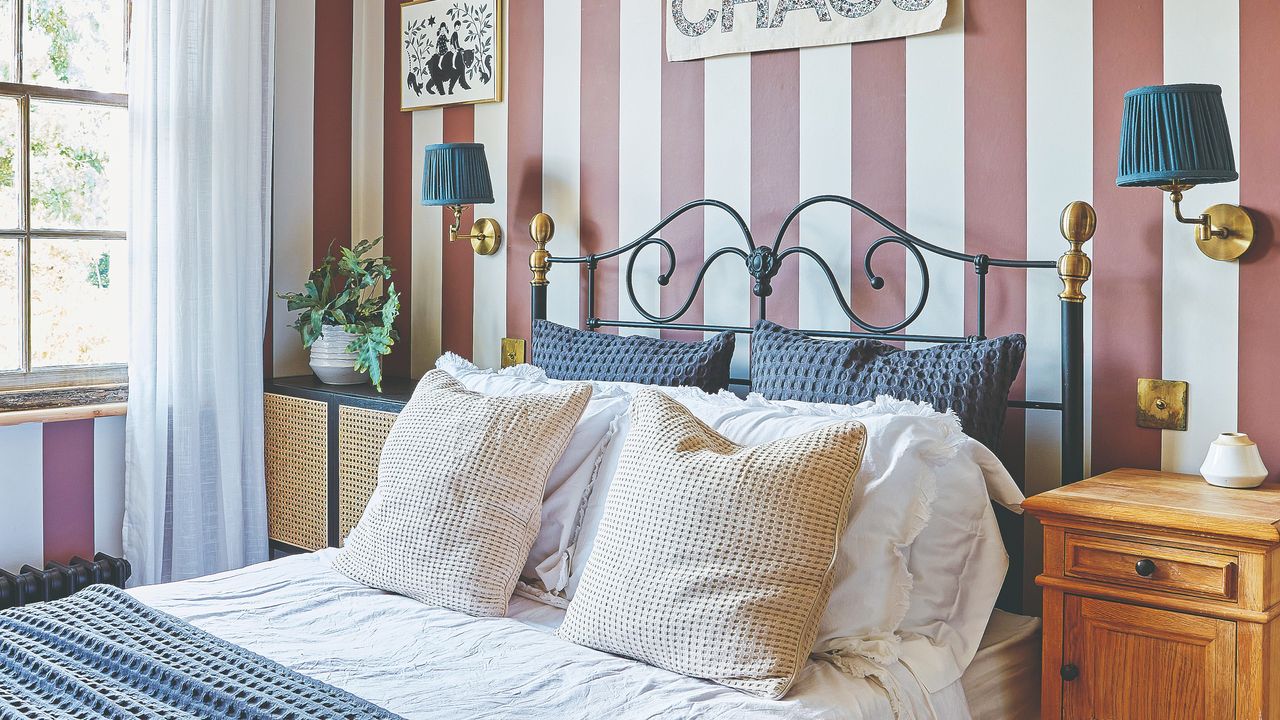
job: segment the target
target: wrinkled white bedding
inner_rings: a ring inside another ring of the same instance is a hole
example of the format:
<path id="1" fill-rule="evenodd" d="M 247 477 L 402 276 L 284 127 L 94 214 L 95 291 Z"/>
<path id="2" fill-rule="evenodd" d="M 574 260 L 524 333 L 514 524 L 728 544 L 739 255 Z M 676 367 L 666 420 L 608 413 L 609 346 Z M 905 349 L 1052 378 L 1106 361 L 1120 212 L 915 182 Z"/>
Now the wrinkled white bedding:
<path id="1" fill-rule="evenodd" d="M 564 612 L 522 597 L 514 598 L 507 618 L 474 618 L 365 587 L 332 570 L 330 549 L 193 580 L 132 589 L 137 598 L 227 640 L 412 719 L 525 718 L 546 720 L 656 718 L 805 718 L 883 720 L 895 717 L 887 693 L 870 679 L 855 679 L 822 662 L 810 662 L 785 700 L 772 701 L 568 643 L 552 634 Z M 969 720 L 968 709 L 959 683 L 928 696 L 900 662 L 889 669 L 901 690 L 901 717 Z"/>

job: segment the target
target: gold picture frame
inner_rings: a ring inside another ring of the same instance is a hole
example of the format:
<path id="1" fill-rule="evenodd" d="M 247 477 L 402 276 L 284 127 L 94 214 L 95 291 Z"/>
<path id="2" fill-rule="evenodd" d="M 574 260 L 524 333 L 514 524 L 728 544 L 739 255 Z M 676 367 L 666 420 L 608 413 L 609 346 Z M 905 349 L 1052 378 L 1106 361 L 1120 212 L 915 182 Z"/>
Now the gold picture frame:
<path id="1" fill-rule="evenodd" d="M 505 0 L 411 0 L 400 5 L 400 110 L 406 112 L 443 107 L 503 102 L 505 59 Z M 486 8 L 491 10 L 492 28 L 483 28 Z M 455 57 L 459 51 L 468 53 L 460 68 Z M 482 90 L 469 86 L 479 80 Z M 488 52 L 485 39 L 493 52 Z M 487 68 L 489 79 L 485 80 Z"/>

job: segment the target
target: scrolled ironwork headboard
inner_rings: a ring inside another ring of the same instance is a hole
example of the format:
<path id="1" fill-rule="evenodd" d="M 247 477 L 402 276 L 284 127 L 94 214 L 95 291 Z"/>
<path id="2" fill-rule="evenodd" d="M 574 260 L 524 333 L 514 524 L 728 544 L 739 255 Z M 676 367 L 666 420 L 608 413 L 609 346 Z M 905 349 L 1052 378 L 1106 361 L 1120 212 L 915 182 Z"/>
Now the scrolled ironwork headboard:
<path id="1" fill-rule="evenodd" d="M 693 200 L 668 215 L 643 235 L 613 250 L 577 257 L 555 257 L 546 249 L 555 229 L 550 217 L 539 213 L 529 225 L 535 248 L 530 258 L 532 319 L 547 318 L 548 274 L 553 265 L 581 265 L 586 269 L 586 328 L 608 327 L 752 333 L 752 327 L 681 322 L 697 296 L 711 266 L 729 256 L 738 258 L 753 281 L 752 289 L 759 318 L 767 318 L 773 282 L 785 261 L 794 256 L 812 261 L 827 279 L 835 303 L 856 329 L 846 331 L 797 328 L 808 335 L 930 343 L 966 343 L 986 338 L 987 275 L 994 268 L 1056 270 L 1064 288 L 1061 292 L 1061 400 L 1010 400 L 1010 407 L 1061 412 L 1062 441 L 1061 480 L 1065 484 L 1084 478 L 1084 286 L 1091 274 L 1091 261 L 1082 247 L 1093 235 L 1097 220 L 1092 206 L 1080 200 L 1067 205 L 1060 218 L 1060 230 L 1070 247 L 1058 260 L 1024 260 L 993 258 L 983 254 L 965 254 L 917 238 L 855 199 L 834 195 L 822 195 L 803 200 L 788 213 L 771 244 L 757 244 L 742 216 L 726 203 L 711 199 Z M 885 279 L 874 271 L 877 252 L 886 245 L 900 246 L 919 273 L 919 296 L 911 306 L 905 305 L 901 320 L 880 325 L 864 319 L 847 300 L 829 263 L 813 249 L 800 245 L 781 248 L 788 231 L 805 210 L 821 204 L 842 204 L 879 225 L 886 232 L 869 245 L 860 264 L 872 289 L 884 288 Z M 744 246 L 729 245 L 704 255 L 686 298 L 666 316 L 643 306 L 635 291 L 636 258 L 646 247 L 656 246 L 666 260 L 656 279 L 658 286 L 668 286 L 678 265 L 675 248 L 658 234 L 682 215 L 699 208 L 724 212 L 742 234 Z M 926 254 L 971 265 L 976 284 L 976 335 L 911 334 L 909 327 L 919 319 L 929 299 L 930 279 Z M 600 262 L 626 257 L 625 283 L 631 307 L 645 320 L 637 321 L 598 317 L 596 303 L 596 272 Z M 1020 607 L 1022 543 L 1020 520 L 1009 513 L 1000 517 L 1002 532 L 1011 560 L 1000 607 L 1016 610 Z"/>

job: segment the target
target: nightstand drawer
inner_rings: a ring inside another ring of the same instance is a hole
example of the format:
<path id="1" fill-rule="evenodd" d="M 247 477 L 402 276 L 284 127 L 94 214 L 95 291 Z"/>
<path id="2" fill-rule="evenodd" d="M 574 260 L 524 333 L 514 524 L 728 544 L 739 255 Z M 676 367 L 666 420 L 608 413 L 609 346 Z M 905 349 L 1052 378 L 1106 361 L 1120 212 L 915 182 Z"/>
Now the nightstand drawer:
<path id="1" fill-rule="evenodd" d="M 1219 600 L 1235 600 L 1237 596 L 1236 580 L 1238 561 L 1237 556 L 1171 547 L 1106 537 L 1068 532 L 1065 537 L 1064 571 L 1067 576 L 1114 583 L 1166 593 L 1173 593 Z"/>

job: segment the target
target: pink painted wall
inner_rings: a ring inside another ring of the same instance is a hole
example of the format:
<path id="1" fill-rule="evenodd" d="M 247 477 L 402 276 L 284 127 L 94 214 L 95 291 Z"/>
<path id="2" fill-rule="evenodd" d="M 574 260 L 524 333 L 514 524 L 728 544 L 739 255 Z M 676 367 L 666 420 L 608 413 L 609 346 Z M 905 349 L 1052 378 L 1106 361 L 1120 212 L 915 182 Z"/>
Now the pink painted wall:
<path id="1" fill-rule="evenodd" d="M 23 564 L 41 565 L 47 561 L 67 562 L 73 555 L 90 556 L 97 551 L 120 555 L 124 486 L 124 417 L 105 418 L 0 427 L 0 568 L 15 571 Z"/>

